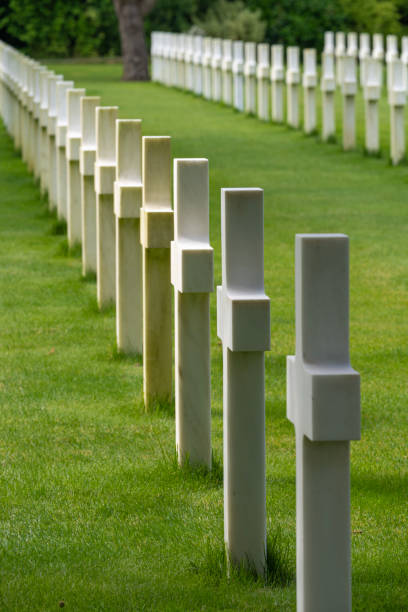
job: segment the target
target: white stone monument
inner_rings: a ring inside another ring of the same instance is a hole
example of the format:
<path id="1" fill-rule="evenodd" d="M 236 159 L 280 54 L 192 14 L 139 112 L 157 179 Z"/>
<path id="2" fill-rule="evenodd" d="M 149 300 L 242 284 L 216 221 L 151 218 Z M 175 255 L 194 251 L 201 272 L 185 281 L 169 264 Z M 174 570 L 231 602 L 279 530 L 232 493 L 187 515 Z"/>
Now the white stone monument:
<path id="1" fill-rule="evenodd" d="M 56 157 L 57 185 L 57 215 L 60 220 L 67 220 L 67 172 L 66 149 L 67 119 L 67 91 L 74 88 L 74 81 L 58 81 L 56 87 L 57 110 L 56 143 L 57 153 Z"/>
<path id="2" fill-rule="evenodd" d="M 262 576 L 265 572 L 266 556 L 265 457 L 265 375 L 264 352 L 270 348 L 270 302 L 264 292 L 263 245 L 263 191 L 259 189 L 222 189 L 221 220 L 222 248 L 222 286 L 217 287 L 217 334 L 223 343 L 223 396 L 224 476 L 224 536 L 229 563 L 248 566 Z"/>
<path id="3" fill-rule="evenodd" d="M 115 124 L 117 119 L 118 107 L 96 107 L 96 151 L 95 176 L 97 239 L 97 299 L 99 308 L 102 309 L 114 304 L 116 293 L 115 270 L 115 226 L 114 203 L 114 185 L 116 170 Z"/>
<path id="4" fill-rule="evenodd" d="M 360 67 L 360 86 L 364 88 L 365 84 L 366 70 L 366 65 L 367 59 L 371 57 L 370 34 L 366 33 L 361 33 L 360 36 L 359 61 Z"/>
<path id="5" fill-rule="evenodd" d="M 211 62 L 212 70 L 212 88 L 211 86 L 212 99 L 217 102 L 221 100 L 222 92 L 222 74 L 221 70 L 222 50 L 222 39 L 218 38 L 212 38 L 212 58 Z"/>
<path id="6" fill-rule="evenodd" d="M 354 32 L 349 32 L 347 35 L 347 47 L 346 54 L 355 58 L 357 58 L 359 50 L 358 49 L 358 34 Z"/>
<path id="7" fill-rule="evenodd" d="M 49 209 L 53 211 L 57 209 L 57 159 L 56 138 L 57 116 L 57 92 L 56 88 L 57 82 L 62 81 L 62 75 L 51 75 L 48 79 L 48 121 L 47 125 L 48 143 L 48 187 Z"/>
<path id="8" fill-rule="evenodd" d="M 401 54 L 401 60 L 404 66 L 404 80 L 405 82 L 407 95 L 408 93 L 408 36 L 403 36 L 401 40 L 402 49 Z"/>
<path id="9" fill-rule="evenodd" d="M 296 428 L 296 511 L 297 533 L 297 612 L 351 612 L 351 537 L 350 514 L 350 440 L 360 440 L 360 381 L 358 373 L 351 368 L 349 358 L 349 320 L 348 237 L 341 234 L 301 234 L 296 236 L 296 356 L 287 356 L 287 416 Z"/>
<path id="10" fill-rule="evenodd" d="M 81 183 L 79 165 L 81 138 L 80 113 L 80 103 L 81 97 L 85 96 L 85 89 L 76 88 L 66 90 L 67 102 L 67 121 L 66 144 L 67 174 L 67 229 L 68 243 L 71 248 L 76 244 L 80 244 L 82 239 L 82 216 L 81 193 Z"/>
<path id="11" fill-rule="evenodd" d="M 390 151 L 392 164 L 396 165 L 402 161 L 405 157 L 405 124 L 404 119 L 406 99 L 406 85 L 404 77 L 404 65 L 400 59 L 394 57 L 387 66 L 390 74 L 390 82 L 389 97 L 391 130 L 390 131 Z"/>
<path id="12" fill-rule="evenodd" d="M 398 41 L 398 37 L 395 35 L 387 35 L 386 40 L 386 52 L 385 57 L 387 73 L 387 89 L 389 93 L 391 86 L 391 62 L 395 59 L 399 59 Z"/>
<path id="13" fill-rule="evenodd" d="M 344 57 L 343 64 L 343 81 L 342 85 L 343 103 L 343 148 L 345 151 L 354 149 L 356 145 L 356 134 L 355 125 L 356 121 L 355 112 L 355 98 L 357 91 L 356 62 L 356 58 L 351 55 Z"/>
<path id="14" fill-rule="evenodd" d="M 282 123 L 284 119 L 284 80 L 285 76 L 284 71 L 284 50 L 283 45 L 271 45 L 271 113 L 272 121 Z"/>
<path id="15" fill-rule="evenodd" d="M 185 42 L 185 88 L 189 91 L 195 91 L 195 80 L 196 68 L 194 64 L 194 56 L 195 52 L 194 47 L 194 36 L 187 34 Z"/>
<path id="16" fill-rule="evenodd" d="M 54 74 L 52 71 L 45 70 L 40 73 L 40 106 L 39 115 L 40 137 L 40 191 L 43 196 L 47 193 L 49 181 L 48 176 L 49 163 L 48 161 L 49 149 L 47 129 L 48 129 L 48 78 Z M 21 144 L 21 132 L 19 129 L 16 133 L 17 141 L 17 147 L 20 148 Z M 18 121 L 20 122 L 21 114 L 19 109 L 19 117 Z"/>
<path id="17" fill-rule="evenodd" d="M 212 56 L 212 37 L 204 37 L 204 49 L 202 58 L 203 66 L 203 94 L 204 98 L 210 100 L 212 96 L 212 74 L 211 70 Z"/>
<path id="18" fill-rule="evenodd" d="M 232 93 L 233 89 L 232 80 L 232 41 L 228 39 L 224 39 L 222 42 L 222 60 L 221 64 L 222 74 L 222 101 L 227 105 L 232 105 L 233 101 L 233 97 Z"/>
<path id="19" fill-rule="evenodd" d="M 177 87 L 178 85 L 178 34 L 172 33 L 170 35 L 170 49 L 169 53 L 170 67 L 170 87 Z"/>
<path id="20" fill-rule="evenodd" d="M 41 94 L 41 75 L 45 70 L 45 68 L 41 66 L 36 69 L 34 77 L 34 88 L 33 111 L 33 136 L 34 140 L 33 145 L 33 170 L 35 179 L 40 180 L 41 168 L 41 150 L 40 146 L 41 140 L 40 114 Z M 11 104 L 9 101 L 9 114 L 11 110 Z M 10 102 L 10 95 L 9 100 Z"/>
<path id="21" fill-rule="evenodd" d="M 142 143 L 141 120 L 116 120 L 116 179 L 114 185 L 114 209 L 116 220 L 116 333 L 118 352 L 126 354 L 142 354 L 143 336 L 142 250 L 140 242 L 140 211 L 142 204 Z"/>
<path id="22" fill-rule="evenodd" d="M 384 60 L 384 38 L 383 34 L 379 33 L 374 33 L 373 36 L 373 47 L 372 54 L 374 58 L 380 60 Z"/>
<path id="23" fill-rule="evenodd" d="M 335 92 L 336 88 L 334 54 L 332 53 L 322 53 L 322 75 L 321 80 L 322 102 L 322 139 L 326 142 L 335 136 L 336 129 L 335 126 Z"/>
<path id="24" fill-rule="evenodd" d="M 174 222 L 171 204 L 171 168 L 170 137 L 143 137 L 143 207 L 141 211 L 141 225 L 140 238 L 143 249 L 143 357 L 144 401 L 146 410 L 153 408 L 157 404 L 171 402 L 172 392 L 172 295 L 170 277 L 170 245 L 174 232 Z"/>
<path id="25" fill-rule="evenodd" d="M 180 34 L 178 38 L 177 51 L 177 86 L 181 89 L 185 89 L 185 55 L 186 39 L 186 35 Z M 193 57 L 192 62 L 193 64 Z"/>
<path id="26" fill-rule="evenodd" d="M 210 345 L 210 310 L 209 293 L 213 291 L 213 250 L 209 243 L 209 192 L 208 159 L 175 159 L 174 164 L 174 240 L 171 244 L 171 282 L 174 287 L 175 303 L 175 397 L 176 419 L 176 444 L 179 463 L 187 461 L 191 464 L 203 465 L 211 469 L 211 407 L 210 378 L 211 374 Z"/>
<path id="27" fill-rule="evenodd" d="M 343 82 L 343 68 L 344 58 L 346 54 L 346 40 L 345 33 L 340 31 L 341 32 L 336 32 L 335 37 L 336 44 L 335 48 L 336 66 L 336 75 L 337 85 L 341 86 Z"/>
<path id="28" fill-rule="evenodd" d="M 294 128 L 299 128 L 299 88 L 300 78 L 299 55 L 299 47 L 289 46 L 291 47 L 287 47 L 287 68 L 286 73 L 287 95 L 287 121 L 288 125 Z"/>
<path id="29" fill-rule="evenodd" d="M 327 54 L 334 54 L 335 52 L 335 41 L 334 32 L 330 31 L 326 31 L 324 34 L 324 47 L 323 52 Z"/>
<path id="30" fill-rule="evenodd" d="M 232 49 L 233 53 L 232 69 L 233 77 L 233 105 L 236 110 L 243 112 L 244 110 L 244 78 L 243 74 L 244 60 L 244 43 L 241 41 L 233 41 Z"/>
<path id="31" fill-rule="evenodd" d="M 383 72 L 384 50 L 384 39 L 383 34 L 379 33 L 375 33 L 373 36 L 373 42 L 372 57 L 380 61 L 381 69 L 381 88 L 383 84 Z"/>
<path id="32" fill-rule="evenodd" d="M 365 59 L 365 77 L 364 88 L 365 110 L 365 147 L 367 152 L 373 154 L 378 153 L 380 149 L 379 134 L 379 102 L 381 95 L 381 90 L 382 68 L 380 60 L 370 57 Z"/>
<path id="33" fill-rule="evenodd" d="M 194 36 L 194 53 L 193 57 L 194 71 L 194 93 L 197 95 L 202 95 L 203 89 L 203 77 L 202 58 L 203 44 L 203 40 L 202 36 Z"/>
<path id="34" fill-rule="evenodd" d="M 168 86 L 170 84 L 169 77 L 170 72 L 169 55 L 170 51 L 169 42 L 169 33 L 163 33 L 163 37 L 162 42 L 163 42 L 162 51 L 162 74 L 163 78 L 162 83 Z"/>
<path id="35" fill-rule="evenodd" d="M 266 43 L 262 43 L 258 45 L 257 79 L 257 113 L 259 118 L 264 121 L 269 121 L 270 79 L 270 46 Z"/>
<path id="36" fill-rule="evenodd" d="M 303 78 L 304 100 L 304 131 L 307 135 L 313 133 L 316 129 L 316 95 L 317 77 L 316 54 L 316 49 L 304 49 L 303 54 Z"/>
<path id="37" fill-rule="evenodd" d="M 244 59 L 245 57 L 244 65 L 245 103 L 245 112 L 249 114 L 255 114 L 256 110 L 256 70 L 257 66 L 256 61 L 256 43 L 252 42 L 244 42 Z"/>
<path id="38" fill-rule="evenodd" d="M 96 274 L 97 268 L 96 245 L 96 199 L 94 177 L 94 169 L 96 158 L 96 109 L 100 104 L 101 100 L 99 96 L 83 96 L 80 102 L 80 125 L 81 135 L 80 158 L 81 189 L 82 239 L 82 273 L 84 277 L 90 274 Z"/>

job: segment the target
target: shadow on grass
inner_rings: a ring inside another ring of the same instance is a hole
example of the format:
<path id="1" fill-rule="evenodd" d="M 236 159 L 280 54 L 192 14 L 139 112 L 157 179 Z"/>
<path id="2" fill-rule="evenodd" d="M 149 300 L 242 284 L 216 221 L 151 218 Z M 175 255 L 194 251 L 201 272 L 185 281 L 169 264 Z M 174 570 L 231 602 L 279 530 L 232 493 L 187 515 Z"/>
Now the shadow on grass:
<path id="1" fill-rule="evenodd" d="M 81 282 L 85 283 L 94 284 L 96 283 L 97 277 L 95 272 L 87 272 L 86 274 L 81 276 Z"/>
<path id="2" fill-rule="evenodd" d="M 82 253 L 81 245 L 79 243 L 75 243 L 73 246 L 69 246 L 67 239 L 64 239 L 59 245 L 55 256 L 76 258 L 80 258 Z"/>
<path id="3" fill-rule="evenodd" d="M 67 234 L 67 224 L 65 220 L 61 219 L 55 219 L 52 224 L 50 229 L 48 233 L 51 235 L 58 235 L 58 236 Z M 53 216 L 51 213 L 49 216 Z"/>
<path id="4" fill-rule="evenodd" d="M 183 477 L 196 481 L 200 481 L 214 487 L 220 487 L 223 483 L 223 466 L 222 459 L 219 457 L 212 451 L 211 465 L 211 469 L 206 466 L 191 463 L 188 457 L 184 459 L 182 465 L 179 464 L 177 455 L 175 452 L 173 459 L 173 467 Z"/>
<path id="5" fill-rule="evenodd" d="M 282 538 L 280 529 L 267 536 L 266 570 L 264 575 L 259 575 L 253 565 L 249 561 L 236 564 L 228 562 L 227 554 L 223 541 L 212 542 L 208 540 L 202 564 L 191 564 L 191 569 L 194 573 L 203 575 L 211 582 L 217 584 L 224 582 L 239 582 L 245 584 L 257 584 L 274 588 L 288 587 L 295 579 L 295 570 L 289 556 L 289 548 Z"/>
<path id="6" fill-rule="evenodd" d="M 143 358 L 141 354 L 135 352 L 133 353 L 126 353 L 119 350 L 116 344 L 113 344 L 111 352 L 111 360 L 121 362 L 135 363 L 138 365 L 143 365 Z"/>

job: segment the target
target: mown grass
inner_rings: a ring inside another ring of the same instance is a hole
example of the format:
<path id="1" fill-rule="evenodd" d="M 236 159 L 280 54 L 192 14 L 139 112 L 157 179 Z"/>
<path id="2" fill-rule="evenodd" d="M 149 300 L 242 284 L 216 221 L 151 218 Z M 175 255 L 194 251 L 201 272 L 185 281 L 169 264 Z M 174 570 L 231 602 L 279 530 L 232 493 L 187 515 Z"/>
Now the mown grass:
<path id="1" fill-rule="evenodd" d="M 241 574 L 226 578 L 223 550 L 222 489 L 219 460 L 222 455 L 222 379 L 221 348 L 215 334 L 215 299 L 211 301 L 213 445 L 217 468 L 214 475 L 190 469 L 178 470 L 174 460 L 174 410 L 156 410 L 148 415 L 142 409 L 142 370 L 140 362 L 116 355 L 114 312 L 97 312 L 93 279 L 82 283 L 80 260 L 66 252 L 65 237 L 55 230 L 55 219 L 44 217 L 37 189 L 2 132 L 0 142 L 1 207 L 0 370 L 1 432 L 0 527 L 1 609 L 53 610 L 61 599 L 69 610 L 293 610 L 295 606 L 295 462 L 293 429 L 285 416 L 285 356 L 294 352 L 293 249 L 295 232 L 346 232 L 351 239 L 351 363 L 362 375 L 362 440 L 352 444 L 353 609 L 401 611 L 408 607 L 407 471 L 408 271 L 407 245 L 408 213 L 405 203 L 408 186 L 407 167 L 392 168 L 381 158 L 364 157 L 361 151 L 343 154 L 339 145 L 325 145 L 283 126 L 272 126 L 193 96 L 153 84 L 121 83 L 119 66 L 58 66 L 58 70 L 107 104 L 118 104 L 120 117 L 142 118 L 144 134 L 170 134 L 174 157 L 209 157 L 211 182 L 211 241 L 215 249 L 215 278 L 220 283 L 220 186 L 259 186 L 265 189 L 265 285 L 271 299 L 272 349 L 266 359 L 267 503 L 271 558 L 276 578 L 268 586 Z"/>

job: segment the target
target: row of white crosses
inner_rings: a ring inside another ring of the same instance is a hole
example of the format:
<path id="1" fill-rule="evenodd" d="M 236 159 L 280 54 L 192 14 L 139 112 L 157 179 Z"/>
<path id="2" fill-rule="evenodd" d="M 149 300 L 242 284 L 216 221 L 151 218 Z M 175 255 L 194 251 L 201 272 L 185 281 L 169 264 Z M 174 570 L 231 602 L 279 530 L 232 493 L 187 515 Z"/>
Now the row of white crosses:
<path id="1" fill-rule="evenodd" d="M 385 47 L 384 44 L 384 35 L 379 33 L 373 34 L 372 39 L 370 34 L 350 32 L 349 33 L 325 31 L 324 44 L 324 53 L 335 55 L 336 61 L 337 84 L 341 86 L 342 82 L 343 68 L 345 57 L 353 57 L 359 60 L 360 74 L 359 80 L 361 87 L 365 87 L 367 74 L 366 67 L 366 63 L 369 58 L 379 61 L 381 71 L 380 82 L 381 86 L 383 82 L 383 68 L 384 60 L 387 70 L 387 90 L 391 87 L 390 65 L 393 60 L 400 59 L 404 66 L 404 79 L 406 91 L 408 94 L 408 36 L 401 37 L 401 54 L 399 50 L 399 41 L 398 36 L 389 34 L 385 38 Z"/>
<path id="2" fill-rule="evenodd" d="M 191 91 L 208 99 L 224 102 L 242 112 L 257 115 L 261 120 L 285 121 L 284 96 L 286 85 L 286 123 L 296 130 L 300 125 L 299 106 L 300 94 L 299 87 L 303 87 L 304 112 L 303 127 L 306 134 L 313 134 L 317 128 L 316 97 L 318 82 L 317 57 L 315 49 L 303 49 L 303 75 L 301 71 L 299 46 L 286 48 L 286 68 L 284 62 L 285 48 L 281 45 L 272 45 L 188 35 L 153 32 L 152 37 L 152 79 L 159 82 Z M 363 87 L 365 102 L 365 148 L 370 153 L 378 153 L 380 149 L 378 110 L 382 87 L 383 57 L 387 62 L 387 80 L 391 127 L 390 131 L 391 159 L 395 165 L 405 157 L 404 123 L 405 91 L 408 86 L 408 37 L 402 38 L 403 54 L 398 57 L 398 39 L 394 36 L 387 36 L 387 52 L 383 51 L 383 36 L 375 34 L 372 55 L 369 34 L 360 35 L 360 51 L 357 34 L 338 32 L 326 32 L 320 86 L 322 97 L 322 137 L 325 142 L 334 138 L 336 131 L 335 108 L 335 95 L 337 84 L 341 89 L 343 108 L 342 132 L 344 150 L 353 150 L 356 146 L 356 122 L 355 99 L 358 92 L 358 73 L 357 59 L 360 58 L 360 82 Z"/>
<path id="3" fill-rule="evenodd" d="M 209 241 L 209 176 L 207 159 L 174 159 L 174 217 L 171 202 L 171 158 L 169 137 L 142 137 L 141 120 L 117 120 L 118 107 L 101 107 L 99 98 L 90 96 L 59 79 L 56 100 L 65 89 L 65 103 L 55 117 L 59 149 L 66 148 L 66 213 L 56 198 L 60 217 L 81 213 L 81 222 L 71 218 L 73 233 L 82 222 L 81 242 L 88 255 L 83 262 L 83 273 L 96 270 L 99 306 L 116 302 L 118 349 L 128 353 L 143 351 L 145 404 L 148 409 L 155 400 L 170 400 L 172 371 L 171 322 L 171 285 L 175 295 L 175 339 L 176 445 L 179 461 L 211 467 L 210 332 L 209 294 L 213 291 L 213 251 Z M 350 367 L 348 348 L 348 238 L 343 235 L 297 235 L 296 239 L 296 357 L 288 357 L 287 412 L 297 431 L 297 610 L 312 612 L 336 609 L 351 612 L 351 571 L 349 441 L 360 437 L 359 375 Z M 223 344 L 224 474 L 224 516 L 225 540 L 229 564 L 246 565 L 264 577 L 267 563 L 265 425 L 265 351 L 270 349 L 270 301 L 264 291 L 263 190 L 257 188 L 221 190 L 222 284 L 217 289 L 217 333 Z M 21 93 L 17 66 L 28 59 L 1 43 L 0 48 L 0 112 L 8 130 L 31 164 L 35 161 L 28 151 L 50 151 L 43 138 L 34 140 L 41 124 Z M 50 162 L 42 166 L 44 190 L 50 192 L 50 174 L 57 165 Z M 74 189 L 76 198 L 80 182 L 81 206 L 70 203 Z M 41 108 L 48 111 L 43 99 Z"/>
<path id="4" fill-rule="evenodd" d="M 363 88 L 365 104 L 365 147 L 368 153 L 378 153 L 380 149 L 379 132 L 379 105 L 383 84 L 383 63 L 385 58 L 387 77 L 386 81 L 388 98 L 390 109 L 390 155 L 393 164 L 397 164 L 405 157 L 405 132 L 404 111 L 408 89 L 408 37 L 402 37 L 402 52 L 399 56 L 398 37 L 390 34 L 386 38 L 386 48 L 384 52 L 384 38 L 382 34 L 373 34 L 372 47 L 370 34 L 362 33 L 359 37 L 360 46 L 358 46 L 358 34 L 352 32 L 347 34 L 340 32 L 326 32 L 323 56 L 323 76 L 330 76 L 331 86 L 335 90 L 334 80 L 341 86 L 343 95 L 343 145 L 346 150 L 354 148 L 356 143 L 355 128 L 355 98 L 358 86 L 357 73 L 357 58 L 359 59 L 360 75 L 360 84 Z M 323 104 L 323 116 L 326 108 Z"/>

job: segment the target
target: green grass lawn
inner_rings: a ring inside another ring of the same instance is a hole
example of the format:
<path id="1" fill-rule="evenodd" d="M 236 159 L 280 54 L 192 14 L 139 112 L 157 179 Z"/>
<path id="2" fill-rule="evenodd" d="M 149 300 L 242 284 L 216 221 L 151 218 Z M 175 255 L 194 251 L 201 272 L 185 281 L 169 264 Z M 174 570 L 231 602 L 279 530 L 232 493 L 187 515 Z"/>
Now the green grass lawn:
<path id="1" fill-rule="evenodd" d="M 0 484 L 0 610 L 55 610 L 62 599 L 67 610 L 295 610 L 295 436 L 285 414 L 285 356 L 294 352 L 294 237 L 296 232 L 344 232 L 350 236 L 351 270 L 350 317 L 352 365 L 360 372 L 362 384 L 362 440 L 352 444 L 352 502 L 353 610 L 394 612 L 408 609 L 408 245 L 408 167 L 391 168 L 385 159 L 363 157 L 360 151 L 344 154 L 338 145 L 327 145 L 282 126 L 267 125 L 216 104 L 151 83 L 120 83 L 121 66 L 54 66 L 91 95 L 101 94 L 103 105 L 119 104 L 119 117 L 142 118 L 144 135 L 171 135 L 174 157 L 208 157 L 210 166 L 211 240 L 215 250 L 215 279 L 220 282 L 220 187 L 255 186 L 265 189 L 265 286 L 271 299 L 272 349 L 266 358 L 267 493 L 268 533 L 277 542 L 276 555 L 287 561 L 291 578 L 289 585 L 266 586 L 237 575 L 228 582 L 222 569 L 223 511 L 222 483 L 219 476 L 177 470 L 174 459 L 174 415 L 166 412 L 144 413 L 142 406 L 142 369 L 139 362 L 116 357 L 114 313 L 96 311 L 95 283 L 82 281 L 80 259 L 66 256 L 65 238 L 52 233 L 54 222 L 2 127 L 0 133 L 0 318 L 1 479 Z M 214 295 L 212 301 L 212 398 L 214 454 L 218 461 L 222 455 L 222 350 L 215 333 L 216 311 Z"/>

